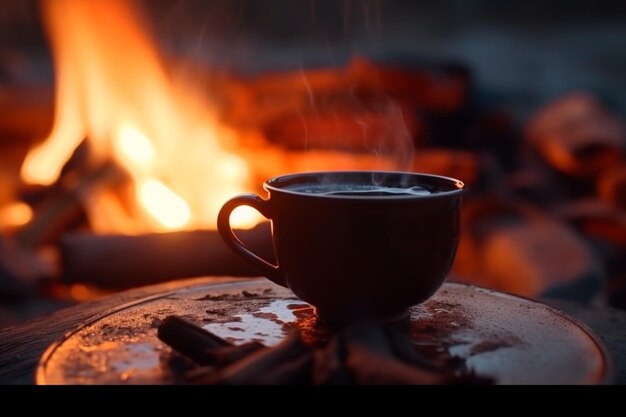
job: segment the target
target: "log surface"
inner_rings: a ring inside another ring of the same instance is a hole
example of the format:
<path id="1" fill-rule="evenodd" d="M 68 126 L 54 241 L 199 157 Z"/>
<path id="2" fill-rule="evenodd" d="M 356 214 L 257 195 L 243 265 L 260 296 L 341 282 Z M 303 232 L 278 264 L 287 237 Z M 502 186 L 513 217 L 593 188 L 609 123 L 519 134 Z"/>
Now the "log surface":
<path id="1" fill-rule="evenodd" d="M 138 288 L 118 293 L 55 312 L 50 315 L 38 318 L 25 323 L 0 330 L 0 384 L 34 384 L 34 374 L 39 358 L 51 343 L 59 339 L 67 332 L 75 329 L 87 322 L 91 321 L 106 311 L 143 298 L 175 290 L 192 284 L 231 281 L 238 278 L 209 277 L 198 279 L 174 281 L 167 283 Z"/>
<path id="2" fill-rule="evenodd" d="M 34 373 L 39 358 L 50 344 L 59 339 L 66 333 L 96 318 L 106 311 L 137 300 L 192 285 L 233 281 L 239 279 L 231 277 L 207 277 L 188 280 L 183 280 L 129 290 L 59 311 L 53 314 L 19 325 L 0 330 L 0 384 L 32 384 L 34 380 Z M 585 324 L 600 337 L 607 347 L 613 362 L 614 374 L 614 382 L 620 384 L 626 383 L 626 312 L 612 309 L 587 306 L 580 303 L 548 300 L 548 303 L 566 312 Z"/>

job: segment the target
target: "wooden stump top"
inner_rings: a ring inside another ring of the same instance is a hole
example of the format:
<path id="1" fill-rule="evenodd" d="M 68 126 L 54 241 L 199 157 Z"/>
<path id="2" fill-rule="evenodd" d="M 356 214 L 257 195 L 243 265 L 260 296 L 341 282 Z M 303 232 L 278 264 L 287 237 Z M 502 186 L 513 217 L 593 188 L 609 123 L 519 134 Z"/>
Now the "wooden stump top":
<path id="1" fill-rule="evenodd" d="M 84 323 L 96 318 L 104 312 L 124 305 L 140 299 L 183 288 L 192 285 L 222 282 L 230 282 L 239 279 L 231 277 L 207 277 L 190 280 L 182 280 L 125 291 L 90 302 L 84 303 L 26 323 L 0 330 L 0 384 L 32 384 L 37 363 L 42 354 L 50 344 L 59 339 L 67 332 L 75 329 Z M 548 300 L 548 303 L 562 310 L 581 321 L 597 334 L 607 347 L 613 362 L 614 374 L 614 382 L 622 384 L 626 383 L 626 312 L 605 308 L 590 307 L 578 303 Z"/>

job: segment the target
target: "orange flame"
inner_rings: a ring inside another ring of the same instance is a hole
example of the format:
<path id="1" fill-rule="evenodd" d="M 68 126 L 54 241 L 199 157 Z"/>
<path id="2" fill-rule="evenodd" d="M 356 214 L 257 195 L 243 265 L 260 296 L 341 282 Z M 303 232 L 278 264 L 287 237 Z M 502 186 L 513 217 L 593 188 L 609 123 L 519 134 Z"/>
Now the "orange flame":
<path id="1" fill-rule="evenodd" d="M 134 209 L 129 212 L 117 199 L 105 193 L 97 193 L 87 197 L 86 206 L 96 230 L 136 233 L 152 230 L 173 230 L 203 227 L 213 227 L 218 210 L 227 198 L 245 190 L 249 175 L 246 163 L 238 157 L 225 151 L 225 144 L 233 140 L 233 134 L 218 122 L 207 108 L 189 100 L 187 95 L 172 85 L 148 36 L 130 3 L 124 0 L 43 0 L 42 8 L 52 46 L 57 73 L 56 114 L 53 130 L 43 143 L 29 152 L 23 164 L 21 174 L 24 180 L 33 183 L 50 184 L 57 180 L 64 164 L 84 137 L 90 141 L 91 163 L 97 166 L 113 159 L 127 170 L 133 181 Z M 233 218 L 233 222 L 240 227 L 250 227 L 259 220 L 252 210 Z"/>

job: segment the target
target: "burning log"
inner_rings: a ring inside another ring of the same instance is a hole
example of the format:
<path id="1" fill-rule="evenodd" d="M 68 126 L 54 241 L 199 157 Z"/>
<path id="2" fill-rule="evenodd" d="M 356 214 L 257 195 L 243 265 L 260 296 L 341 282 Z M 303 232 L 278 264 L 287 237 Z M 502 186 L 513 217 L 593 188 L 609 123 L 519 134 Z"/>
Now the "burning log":
<path id="1" fill-rule="evenodd" d="M 368 151 L 368 145 L 385 153 L 384 144 L 389 147 L 410 144 L 419 136 L 423 126 L 410 114 L 403 114 L 402 109 L 387 104 L 387 108 L 362 110 L 357 110 L 349 107 L 304 114 L 298 113 L 287 115 L 280 119 L 269 122 L 262 127 L 262 133 L 269 141 L 287 149 L 328 149 L 342 151 Z"/>
<path id="2" fill-rule="evenodd" d="M 583 94 L 574 94 L 562 98 L 548 105 L 539 111 L 529 123 L 527 134 L 531 144 L 546 161 L 556 170 L 574 178 L 586 178 L 595 177 L 602 171 L 619 163 L 624 157 L 626 149 L 625 129 L 622 123 L 593 97 Z"/>
<path id="3" fill-rule="evenodd" d="M 69 234 L 61 238 L 59 243 L 64 282 L 87 282 L 109 288 L 124 288 L 155 283 L 174 279 L 207 275 L 256 276 L 260 273 L 245 262 L 241 262 L 241 258 L 226 247 L 216 231 L 186 231 L 184 232 L 156 233 L 135 236 L 117 235 L 97 235 L 86 233 Z M 271 261 L 273 255 L 270 237 L 269 223 L 262 223 L 254 228 L 238 232 L 239 236 L 254 250 Z"/>
<path id="4" fill-rule="evenodd" d="M 63 177 L 50 193 L 47 199 L 40 203 L 36 209 L 32 220 L 13 236 L 21 246 L 33 248 L 54 241 L 72 225 L 78 221 L 84 214 L 83 204 L 89 193 L 95 192 L 98 188 L 110 186 L 119 183 L 124 179 L 124 175 L 118 167 L 112 164 L 105 164 L 83 175 L 82 171 L 71 172 Z"/>
<path id="5" fill-rule="evenodd" d="M 311 110 L 327 111 L 337 104 L 350 100 L 352 104 L 374 103 L 382 99 L 392 99 L 408 109 L 417 109 L 438 112 L 450 112 L 457 111 L 465 105 L 469 97 L 469 75 L 466 69 L 458 65 L 424 65 L 418 66 L 375 63 L 364 58 L 354 58 L 345 68 L 324 68 L 295 71 L 267 73 L 253 78 L 241 79 L 232 78 L 227 85 L 226 95 L 230 105 L 225 107 L 224 120 L 240 126 L 250 125 L 263 126 L 288 114 Z"/>
<path id="6" fill-rule="evenodd" d="M 367 151 L 368 141 L 406 134 L 408 143 L 423 141 L 428 127 L 423 124 L 424 114 L 451 114 L 460 112 L 469 102 L 470 81 L 468 71 L 460 65 L 411 65 L 414 63 L 393 64 L 373 62 L 363 58 L 355 58 L 342 68 L 322 68 L 297 71 L 278 71 L 244 79 L 234 77 L 213 87 L 228 105 L 223 107 L 222 118 L 225 123 L 240 130 L 260 132 L 267 141 L 292 149 L 346 149 L 352 151 Z"/>
<path id="7" fill-rule="evenodd" d="M 590 299 L 599 289 L 605 278 L 597 259 L 581 236 L 566 224 L 527 203 L 499 198 L 484 198 L 479 200 L 470 201 L 465 205 L 463 219 L 467 231 L 461 237 L 453 270 L 455 274 L 470 282 L 527 296 L 551 295 L 557 297 L 584 300 Z"/>

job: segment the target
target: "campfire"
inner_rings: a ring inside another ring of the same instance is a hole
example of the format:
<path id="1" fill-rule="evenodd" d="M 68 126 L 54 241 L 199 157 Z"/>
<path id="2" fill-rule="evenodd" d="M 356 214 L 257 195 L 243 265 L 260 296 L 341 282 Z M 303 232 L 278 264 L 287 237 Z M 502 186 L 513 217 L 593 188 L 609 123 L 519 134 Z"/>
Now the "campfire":
<path id="1" fill-rule="evenodd" d="M 617 307 L 624 307 L 626 267 L 621 259 L 626 248 L 625 179 L 625 136 L 623 122 L 595 97 L 584 93 L 571 94 L 540 107 L 520 128 L 503 108 L 484 105 L 473 95 L 476 85 L 470 68 L 457 62 L 387 61 L 359 55 L 333 65 L 278 69 L 246 74 L 198 65 L 178 74 L 175 59 L 160 52 L 140 11 L 127 1 L 43 0 L 41 10 L 55 65 L 54 117 L 47 130 L 48 107 L 32 109 L 28 117 L 11 117 L 11 124 L 0 126 L 0 145 L 9 149 L 26 134 L 33 144 L 11 158 L 20 179 L 10 179 L 0 202 L 0 293 L 4 298 L 59 297 L 81 301 L 101 294 L 103 288 L 118 289 L 186 277 L 206 275 L 258 275 L 225 248 L 215 231 L 216 215 L 225 200 L 244 191 L 259 192 L 262 181 L 275 175 L 313 170 L 392 169 L 448 175 L 463 180 L 469 187 L 463 221 L 463 233 L 452 278 L 529 296 L 552 295 L 583 300 L 602 293 Z M 268 259 L 272 257 L 268 223 L 255 211 L 243 209 L 234 213 L 232 222 L 249 245 Z M 44 120 L 31 127 L 30 120 Z"/>
<path id="2" fill-rule="evenodd" d="M 99 186 L 105 181 L 98 176 L 83 201 L 91 227 L 97 232 L 134 234 L 155 231 L 192 229 L 212 226 L 221 203 L 233 193 L 245 190 L 249 180 L 249 165 L 231 150 L 234 133 L 217 120 L 209 105 L 173 84 L 147 34 L 140 24 L 129 2 L 117 1 L 78 2 L 74 1 L 49 2 L 42 3 L 44 19 L 48 29 L 57 70 L 57 82 L 55 120 L 50 136 L 28 153 L 22 167 L 22 177 L 28 182 L 48 185 L 59 181 L 64 166 L 83 140 L 86 154 L 78 163 L 83 171 L 91 174 L 112 165 L 125 176 L 114 184 Z M 242 226 L 253 226 L 257 220 L 244 214 L 237 222 Z"/>
<path id="3" fill-rule="evenodd" d="M 63 278 L 68 282 L 81 281 L 89 270 L 89 281 L 107 287 L 127 287 L 168 279 L 212 273 L 253 274 L 248 268 L 236 265 L 213 233 L 217 212 L 227 198 L 243 191 L 258 191 L 263 179 L 282 173 L 330 169 L 395 169 L 462 174 L 468 184 L 477 179 L 477 159 L 464 152 L 433 151 L 414 154 L 415 141 L 428 140 L 416 112 L 427 111 L 437 114 L 452 114 L 461 110 L 469 98 L 465 69 L 454 66 L 428 66 L 415 71 L 355 58 L 342 67 L 304 70 L 245 77 L 235 74 L 219 75 L 220 84 L 202 82 L 212 75 L 210 71 L 193 81 L 176 79 L 167 70 L 135 8 L 127 1 L 96 1 L 88 3 L 68 0 L 42 2 L 42 13 L 57 70 L 54 121 L 49 136 L 28 151 L 21 167 L 22 182 L 41 187 L 33 204 L 13 203 L 5 207 L 2 221 L 12 228 L 14 240 L 29 250 L 51 245 L 60 251 Z M 233 213 L 233 226 L 249 230 L 263 220 L 257 212 L 242 207 Z M 268 246 L 267 228 L 263 224 L 246 233 L 259 247 Z M 130 254 L 134 257 L 122 264 L 109 262 Z M 213 253 L 218 262 L 206 260 L 205 253 Z M 207 88 L 198 92 L 197 83 Z"/>
<path id="4" fill-rule="evenodd" d="M 354 113 L 344 97 L 333 98 L 350 87 L 364 89 L 363 94 L 375 93 L 376 69 L 356 62 L 340 74 L 317 72 L 257 80 L 245 85 L 235 80 L 226 80 L 217 95 L 228 98 L 230 108 L 222 110 L 208 91 L 204 96 L 193 90 L 194 84 L 177 82 L 168 74 L 157 52 L 130 3 L 126 1 L 97 1 L 88 3 L 73 1 L 45 1 L 43 10 L 58 73 L 54 125 L 48 139 L 29 151 L 22 166 L 21 175 L 26 182 L 49 185 L 59 181 L 65 164 L 84 140 L 85 154 L 76 164 L 83 174 L 95 176 L 83 201 L 90 225 L 96 233 L 138 234 L 147 232 L 214 228 L 218 210 L 229 197 L 246 190 L 254 190 L 259 178 L 295 170 L 319 169 L 328 166 L 346 169 L 361 167 L 409 168 L 412 161 L 412 142 L 399 104 L 382 96 L 369 99 L 368 106 Z M 244 210 L 234 214 L 233 224 L 249 229 L 261 220 L 253 212 Z M 285 110 L 271 101 L 311 99 L 310 104 L 293 103 L 290 111 L 301 116 L 281 115 L 280 124 L 276 124 L 276 112 Z M 118 169 L 123 177 L 105 186 L 107 175 L 97 172 Z M 393 95 L 396 80 L 383 74 L 383 82 L 390 83 L 380 92 Z M 285 152 L 271 141 L 297 149 L 312 148 L 313 152 Z M 319 110 L 315 101 L 329 100 L 328 109 Z M 460 94 L 452 84 L 452 94 Z M 456 104 L 443 102 L 442 107 Z"/>

